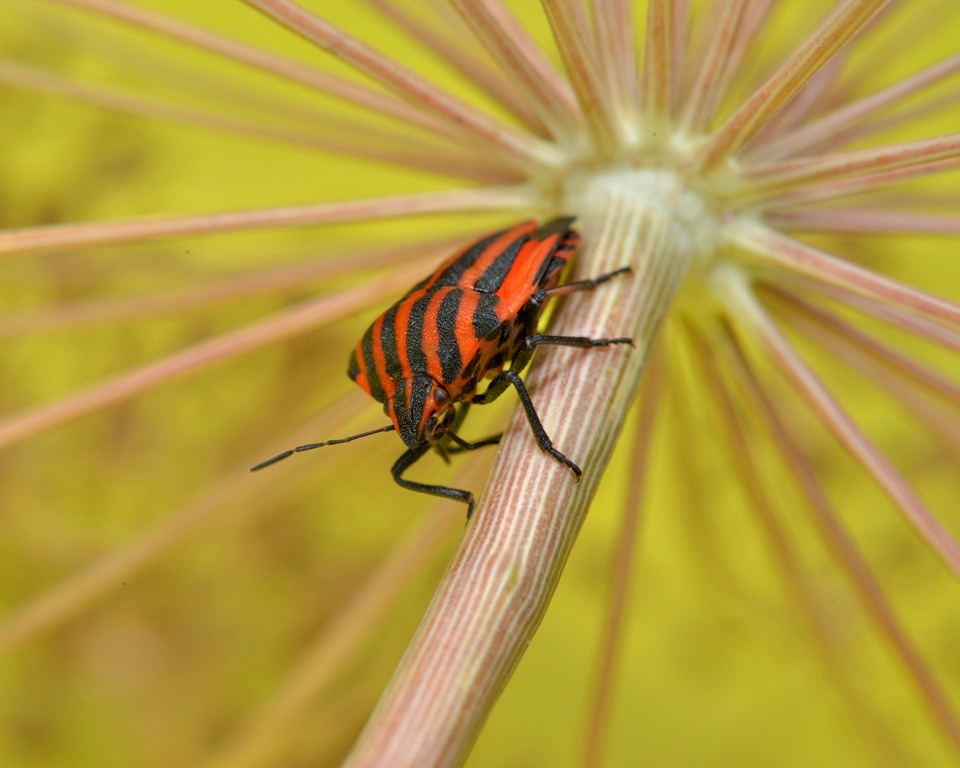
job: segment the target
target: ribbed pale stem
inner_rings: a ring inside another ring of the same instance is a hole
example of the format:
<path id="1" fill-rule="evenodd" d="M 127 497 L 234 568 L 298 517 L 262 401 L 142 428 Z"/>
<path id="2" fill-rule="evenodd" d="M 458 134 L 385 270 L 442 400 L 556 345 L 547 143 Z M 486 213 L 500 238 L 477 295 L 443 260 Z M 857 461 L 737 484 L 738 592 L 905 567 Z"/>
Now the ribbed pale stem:
<path id="1" fill-rule="evenodd" d="M 585 236 L 575 276 L 594 276 L 628 264 L 635 270 L 591 292 L 570 295 L 550 333 L 599 337 L 633 336 L 636 348 L 587 349 L 551 348 L 543 350 L 527 383 L 541 418 L 556 447 L 582 467 L 583 479 L 577 484 L 568 469 L 538 449 L 521 408 L 517 409 L 499 452 L 483 498 L 418 633 L 346 765 L 408 767 L 455 766 L 463 762 L 489 712 L 523 654 L 543 616 L 623 424 L 658 329 L 697 254 L 697 239 L 690 230 L 709 218 L 668 173 L 626 172 L 595 179 L 572 193 L 567 205 L 583 215 L 578 223 Z"/>

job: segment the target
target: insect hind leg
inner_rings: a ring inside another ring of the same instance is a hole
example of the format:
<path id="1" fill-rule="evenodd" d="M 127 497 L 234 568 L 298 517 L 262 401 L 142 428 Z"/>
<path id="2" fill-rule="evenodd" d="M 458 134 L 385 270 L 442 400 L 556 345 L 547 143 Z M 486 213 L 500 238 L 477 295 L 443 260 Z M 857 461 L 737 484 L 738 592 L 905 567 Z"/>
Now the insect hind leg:
<path id="1" fill-rule="evenodd" d="M 525 384 L 517 373 L 512 370 L 506 370 L 497 375 L 492 381 L 484 393 L 474 398 L 472 402 L 476 404 L 485 404 L 497 398 L 510 384 L 516 389 L 530 426 L 536 440 L 541 449 L 569 468 L 578 481 L 583 471 L 573 462 L 553 446 L 552 442 L 542 424 Z"/>
<path id="2" fill-rule="evenodd" d="M 468 505 L 467 517 L 469 521 L 474 509 L 474 498 L 471 492 L 444 486 L 426 484 L 408 480 L 402 477 L 403 473 L 431 449 L 431 445 L 427 441 L 414 449 L 410 449 L 400 456 L 391 469 L 391 473 L 396 483 L 405 489 L 459 501 Z"/>

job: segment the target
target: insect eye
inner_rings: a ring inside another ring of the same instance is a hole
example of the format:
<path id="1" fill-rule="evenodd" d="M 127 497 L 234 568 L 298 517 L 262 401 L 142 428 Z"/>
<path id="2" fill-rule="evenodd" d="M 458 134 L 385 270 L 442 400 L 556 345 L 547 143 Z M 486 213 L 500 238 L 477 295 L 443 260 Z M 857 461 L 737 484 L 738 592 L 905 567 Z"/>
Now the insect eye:
<path id="1" fill-rule="evenodd" d="M 450 397 L 446 390 L 437 387 L 433 392 L 433 397 L 434 401 L 438 407 L 446 406 L 450 401 Z"/>

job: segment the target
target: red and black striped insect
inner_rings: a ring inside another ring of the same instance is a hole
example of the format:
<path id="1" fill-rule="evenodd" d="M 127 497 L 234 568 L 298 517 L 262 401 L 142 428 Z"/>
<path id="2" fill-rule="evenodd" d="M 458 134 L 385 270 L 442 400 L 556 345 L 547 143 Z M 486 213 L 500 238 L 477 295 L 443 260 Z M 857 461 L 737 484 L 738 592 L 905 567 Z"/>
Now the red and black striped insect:
<path id="1" fill-rule="evenodd" d="M 498 443 L 500 435 L 472 443 L 456 434 L 470 404 L 488 404 L 512 385 L 518 394 L 538 446 L 569 468 L 578 480 L 582 470 L 555 447 L 543 427 L 520 374 L 539 345 L 595 347 L 632 343 L 628 338 L 600 339 L 539 334 L 537 326 L 547 298 L 593 287 L 629 270 L 628 266 L 595 278 L 559 285 L 560 273 L 579 242 L 579 234 L 570 228 L 573 218 L 564 216 L 541 225 L 528 221 L 485 237 L 452 256 L 374 321 L 350 356 L 347 375 L 382 405 L 393 423 L 382 428 L 336 440 L 298 446 L 253 467 L 256 471 L 298 452 L 346 442 L 380 432 L 396 431 L 408 449 L 391 468 L 394 480 L 403 488 L 466 502 L 470 519 L 475 498 L 468 491 L 407 480 L 402 475 L 432 448 L 443 456 Z M 487 377 L 493 377 L 482 393 L 477 393 L 478 384 Z"/>

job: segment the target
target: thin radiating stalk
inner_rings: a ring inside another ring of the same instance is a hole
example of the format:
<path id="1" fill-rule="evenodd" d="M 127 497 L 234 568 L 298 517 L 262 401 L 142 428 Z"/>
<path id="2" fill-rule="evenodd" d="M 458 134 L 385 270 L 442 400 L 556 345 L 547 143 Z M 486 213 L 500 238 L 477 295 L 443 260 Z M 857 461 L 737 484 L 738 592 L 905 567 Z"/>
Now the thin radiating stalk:
<path id="1" fill-rule="evenodd" d="M 104 87 L 87 84 L 22 65 L 0 60 L 0 82 L 19 87 L 58 95 L 96 106 L 142 117 L 154 118 L 272 142 L 285 146 L 301 147 L 341 155 L 350 155 L 390 164 L 483 182 L 502 182 L 517 179 L 517 172 L 490 162 L 482 162 L 438 144 L 426 145 L 413 139 L 379 135 L 358 126 L 351 137 L 305 133 L 196 110 Z"/>
<path id="2" fill-rule="evenodd" d="M 960 305 L 898 282 L 799 242 L 756 222 L 741 220 L 726 229 L 730 241 L 763 258 L 764 266 L 777 266 L 849 292 L 882 299 L 932 318 L 960 324 Z"/>
<path id="3" fill-rule="evenodd" d="M 405 289 L 422 274 L 422 265 L 417 264 L 397 271 L 377 282 L 375 287 L 366 284 L 296 305 L 265 319 L 179 351 L 161 360 L 127 372 L 36 409 L 0 420 L 0 449 L 87 415 L 128 400 L 169 382 L 278 342 L 321 327 L 336 320 L 351 316 L 360 308 L 373 305 Z"/>
<path id="4" fill-rule="evenodd" d="M 613 148 L 621 144 L 624 137 L 621 126 L 617 120 L 597 62 L 586 35 L 586 30 L 580 22 L 580 14 L 568 0 L 540 0 L 585 121 L 593 141 L 593 149 L 599 156 L 607 156 Z"/>
<path id="5" fill-rule="evenodd" d="M 610 711 L 613 698 L 616 674 L 622 651 L 625 637 L 624 621 L 630 596 L 630 588 L 639 541 L 639 531 L 643 511 L 649 455 L 655 420 L 659 410 L 661 389 L 663 384 L 663 354 L 661 349 L 654 357 L 640 396 L 640 412 L 635 434 L 629 473 L 630 479 L 623 507 L 623 522 L 618 531 L 616 549 L 613 560 L 611 586 L 602 643 L 599 650 L 599 665 L 594 686 L 589 720 L 586 728 L 583 752 L 579 765 L 583 768 L 598 768 L 601 764 L 604 740 L 610 724 Z"/>
<path id="6" fill-rule="evenodd" d="M 920 317 L 888 304 L 829 285 L 806 281 L 801 283 L 812 291 L 861 311 L 870 316 L 950 349 L 960 351 L 960 333 L 923 317 Z"/>
<path id="7" fill-rule="evenodd" d="M 829 107 L 836 99 L 839 88 L 838 79 L 845 66 L 846 55 L 850 49 L 844 49 L 835 54 L 827 64 L 823 66 L 797 94 L 784 105 L 752 139 L 750 143 L 760 143 L 779 136 L 788 131 L 796 125 L 804 123 L 813 115 Z"/>
<path id="8" fill-rule="evenodd" d="M 792 155 L 797 155 L 830 139 L 838 133 L 884 110 L 889 108 L 960 71 L 960 55 L 956 55 L 928 68 L 913 76 L 899 81 L 871 95 L 843 106 L 822 117 L 807 121 L 782 136 L 760 143 L 749 151 L 750 160 L 769 161 Z"/>
<path id="9" fill-rule="evenodd" d="M 889 133 L 896 130 L 902 133 L 904 126 L 929 123 L 936 113 L 953 108 L 957 102 L 956 93 L 949 93 L 926 101 L 909 109 L 901 109 L 886 117 L 879 117 L 867 122 L 859 122 L 837 132 L 817 143 L 817 150 L 824 153 L 836 150 L 855 143 L 864 144 L 868 138 L 877 134 Z M 772 158 L 775 160 L 784 158 Z"/>
<path id="10" fill-rule="evenodd" d="M 789 309 L 796 325 L 799 315 L 806 319 L 805 326 L 809 328 L 811 323 L 819 327 L 823 332 L 820 336 L 833 338 L 846 347 L 856 347 L 871 358 L 881 361 L 889 368 L 903 374 L 932 393 L 936 393 L 948 402 L 955 404 L 960 403 L 960 385 L 916 361 L 910 355 L 902 353 L 860 330 L 840 317 L 771 285 L 767 290 Z"/>
<path id="11" fill-rule="evenodd" d="M 577 213 L 586 248 L 577 265 L 580 278 L 631 263 L 636 271 L 587 295 L 570 296 L 553 332 L 599 336 L 634 335 L 637 349 L 543 349 L 528 385 L 554 444 L 586 469 L 578 486 L 563 467 L 539 452 L 519 411 L 507 432 L 488 489 L 433 605 L 392 684 L 351 756 L 349 765 L 419 767 L 460 764 L 542 617 L 614 443 L 660 327 L 701 245 L 741 245 L 756 256 L 749 266 L 792 289 L 811 281 L 891 322 L 951 338 L 945 324 L 960 326 L 960 307 L 789 240 L 727 206 L 726 236 L 712 231 L 708 205 L 682 217 L 674 207 L 685 191 L 680 182 L 650 187 L 605 181 L 580 195 L 569 175 L 596 173 L 595 158 L 624 160 L 623 166 L 681 163 L 684 179 L 719 208 L 738 201 L 722 187 L 722 164 L 737 168 L 740 150 L 792 129 L 804 110 L 831 86 L 842 46 L 890 6 L 889 0 L 844 0 L 813 36 L 712 135 L 700 140 L 772 0 L 726 1 L 728 29 L 696 82 L 704 91 L 693 100 L 693 149 L 684 135 L 665 153 L 636 154 L 639 104 L 650 121 L 663 120 L 681 104 L 682 73 L 698 53 L 680 54 L 686 23 L 693 18 L 693 0 L 650 0 L 644 88 L 639 88 L 628 0 L 593 0 L 593 35 L 587 24 L 586 0 L 543 0 L 572 88 L 553 69 L 499 0 L 453 0 L 500 64 L 516 79 L 557 140 L 555 144 L 484 114 L 289 0 L 245 0 L 408 101 L 357 88 L 357 99 L 387 118 L 397 117 L 491 156 L 489 167 L 473 166 L 474 179 L 501 181 L 505 166 L 530 176 L 530 185 L 439 193 L 383 200 L 88 225 L 37 228 L 0 236 L 0 252 L 36 252 L 195 234 L 360 220 L 443 211 L 523 209 L 525 216 L 557 211 Z M 329 299 L 331 306 L 303 305 L 126 375 L 5 426 L 13 440 L 132 396 L 169 379 L 357 310 L 360 299 L 349 291 Z M 957 719 L 823 498 L 808 464 L 745 361 L 740 372 L 773 442 L 810 500 L 827 541 L 959 755 Z M 912 490 L 856 428 L 797 355 L 736 266 L 719 279 L 741 323 L 737 332 L 751 332 L 849 451 L 855 454 L 927 538 L 941 531 Z M 342 633 L 318 640 L 286 685 L 221 756 L 229 764 L 286 758 L 290 727 L 357 644 L 359 626 L 374 626 L 373 607 L 383 612 L 403 577 L 397 573 L 355 604 Z M 774 191 L 753 210 L 771 220 L 790 205 L 847 195 L 950 167 L 953 150 L 908 158 L 911 168 L 892 171 L 919 142 L 884 160 L 884 149 L 772 164 L 745 180 L 753 194 Z M 785 574 L 827 647 L 831 639 L 772 506 L 747 442 L 746 421 L 723 386 L 725 372 L 707 362 L 707 387 L 720 406 L 735 462 Z M 232 59 L 343 98 L 352 85 L 191 27 L 111 0 L 59 0 L 60 4 L 105 14 Z M 364 286 L 365 298 L 375 302 L 412 282 L 413 268 L 385 286 Z M 445 155 L 433 165 L 451 173 L 459 171 Z M 626 51 L 603 47 L 605 29 Z M 955 561 L 958 550 L 933 537 Z M 849 173 L 865 174 L 854 180 L 836 180 Z"/>
<path id="12" fill-rule="evenodd" d="M 679 122 L 679 129 L 681 133 L 699 132 L 705 129 L 714 109 L 716 108 L 717 92 L 724 73 L 729 65 L 733 44 L 745 10 L 749 4 L 749 0 L 731 0 L 722 6 L 717 28 L 709 36 L 708 47 L 700 61 L 696 78 L 688 90 Z"/>
<path id="13" fill-rule="evenodd" d="M 535 193 L 528 185 L 442 191 L 383 198 L 194 215 L 143 218 L 118 221 L 52 225 L 0 231 L 0 256 L 64 250 L 77 250 L 97 246 L 157 241 L 165 238 L 240 232 L 262 229 L 274 229 L 335 224 L 446 212 L 461 212 L 517 209 L 527 211 L 537 204 Z"/>
<path id="14" fill-rule="evenodd" d="M 945 737 L 954 756 L 960 758 L 960 723 L 947 696 L 916 649 L 884 596 L 884 592 L 831 507 L 808 460 L 798 448 L 799 444 L 765 392 L 735 335 L 731 330 L 735 352 L 733 369 L 740 381 L 742 392 L 756 412 L 806 499 L 817 531 L 828 550 L 851 582 L 866 612 L 888 643 L 905 670 L 938 728 Z"/>
<path id="15" fill-rule="evenodd" d="M 593 0 L 594 36 L 593 46 L 598 58 L 598 63 L 604 74 L 614 107 L 625 130 L 639 123 L 639 95 L 638 66 L 631 0 Z M 626 136 L 628 141 L 636 141 L 634 136 Z"/>
<path id="16" fill-rule="evenodd" d="M 876 720 L 869 702 L 853 682 L 832 624 L 833 619 L 824 610 L 813 583 L 803 564 L 801 555 L 781 521 L 783 502 L 774 502 L 768 487 L 763 481 L 756 459 L 758 452 L 755 435 L 749 431 L 742 410 L 735 403 L 736 384 L 733 388 L 727 386 L 721 367 L 732 354 L 729 346 L 736 342 L 729 337 L 728 330 L 715 335 L 710 344 L 693 324 L 687 327 L 706 390 L 722 423 L 721 433 L 725 436 L 732 462 L 742 481 L 741 485 L 750 502 L 749 509 L 757 521 L 771 555 L 771 563 L 780 574 L 785 590 L 799 608 L 803 623 L 819 652 L 827 678 L 839 691 L 850 715 L 863 728 L 866 744 L 880 764 L 907 765 L 900 749 L 884 726 Z M 714 353 L 718 346 L 727 354 L 718 355 Z"/>
<path id="17" fill-rule="evenodd" d="M 554 333 L 597 337 L 632 336 L 637 349 L 575 350 L 564 348 L 550 349 L 528 378 L 528 386 L 544 425 L 553 442 L 583 466 L 582 480 L 575 484 L 568 469 L 538 450 L 522 413 L 516 413 L 507 430 L 484 495 L 425 619 L 347 763 L 349 767 L 390 765 L 396 768 L 459 765 L 540 622 L 615 442 L 663 317 L 694 257 L 686 227 L 660 204 L 663 189 L 652 190 L 632 173 L 587 190 L 578 208 L 583 214 L 586 247 L 578 263 L 578 277 L 603 273 L 631 263 L 635 274 L 593 292 L 568 296 Z"/>
<path id="18" fill-rule="evenodd" d="M 495 120 L 426 80 L 413 71 L 332 25 L 321 17 L 288 0 L 243 0 L 249 5 L 392 90 L 402 97 L 459 127 L 464 132 L 483 142 L 499 155 L 525 169 L 536 168 L 546 170 L 558 165 L 561 159 L 555 147 L 534 136 Z"/>
<path id="19" fill-rule="evenodd" d="M 418 574 L 434 566 L 440 551 L 461 526 L 461 521 L 445 507 L 428 515 L 399 541 L 393 549 L 357 589 L 344 600 L 344 609 L 322 628 L 293 665 L 278 689 L 258 710 L 236 736 L 203 763 L 211 768 L 253 768 L 282 764 L 290 739 L 307 710 L 334 681 L 338 673 L 376 637 L 376 630 Z"/>
<path id="20" fill-rule="evenodd" d="M 850 178 L 828 179 L 818 184 L 811 184 L 802 188 L 774 195 L 756 205 L 757 209 L 769 208 L 774 210 L 807 205 L 873 193 L 887 193 L 898 184 L 915 179 L 923 179 L 931 176 L 960 168 L 960 159 L 950 158 L 924 163 L 919 163 L 896 169 L 864 174 Z"/>
<path id="21" fill-rule="evenodd" d="M 832 108 L 838 103 L 846 99 L 851 89 L 847 61 L 851 51 L 848 46 L 837 51 L 830 60 L 808 83 L 796 97 L 788 102 L 782 110 L 756 136 L 757 143 L 762 143 L 770 139 L 774 140 L 797 125 L 809 122 L 814 116 Z M 889 15 L 895 4 L 887 3 L 867 21 L 859 31 L 857 35 L 864 36 L 882 23 Z M 844 78 L 841 82 L 841 74 Z"/>
<path id="22" fill-rule="evenodd" d="M 686 79 L 687 53 L 691 31 L 693 25 L 691 4 L 690 0 L 673 0 L 672 8 L 669 12 L 672 19 L 672 31 L 670 43 L 670 67 L 671 99 L 669 104 L 671 117 L 677 115 L 681 102 L 685 97 L 684 84 Z"/>
<path id="23" fill-rule="evenodd" d="M 516 87 L 515 81 L 506 78 L 485 60 L 476 55 L 476 51 L 464 45 L 462 31 L 459 27 L 449 34 L 442 34 L 405 9 L 395 0 L 366 0 L 380 13 L 421 44 L 422 48 L 434 52 L 437 57 L 462 74 L 496 102 L 508 109 L 511 114 L 535 133 L 542 134 L 550 133 L 528 101 Z M 504 70 L 515 76 L 515 71 L 508 69 Z M 528 46 L 535 51 L 540 50 L 533 46 Z"/>
<path id="24" fill-rule="evenodd" d="M 396 245 L 370 250 L 342 253 L 339 257 L 293 264 L 271 269 L 257 269 L 194 285 L 185 289 L 119 298 L 106 298 L 66 302 L 54 306 L 0 315 L 0 339 L 64 328 L 77 330 L 92 324 L 133 320 L 146 317 L 208 309 L 219 304 L 246 298 L 301 290 L 306 286 L 348 275 L 377 270 L 415 260 L 421 263 L 438 261 L 463 242 L 463 237 L 402 247 Z"/>
<path id="25" fill-rule="evenodd" d="M 571 134 L 581 119 L 578 105 L 569 84 L 559 75 L 548 58 L 532 40 L 507 7 L 499 0 L 449 0 L 450 4 L 458 13 L 480 43 L 504 72 L 514 79 L 517 86 L 527 98 L 549 131 L 559 138 Z"/>
<path id="26" fill-rule="evenodd" d="M 44 0 L 44 2 L 78 9 L 107 17 L 176 41 L 188 46 L 249 67 L 258 72 L 269 74 L 282 80 L 369 110 L 455 140 L 462 136 L 454 128 L 406 103 L 377 91 L 329 74 L 157 13 L 112 0 Z"/>
<path id="27" fill-rule="evenodd" d="M 814 74 L 830 61 L 834 54 L 856 34 L 889 0 L 846 0 L 772 77 L 738 108 L 724 124 L 707 138 L 700 150 L 700 170 L 710 170 L 735 153 L 760 130 L 781 107 L 798 93 Z"/>
<path id="28" fill-rule="evenodd" d="M 664 460 L 668 465 L 688 467 L 691 477 L 697 478 L 697 482 L 679 483 L 676 488 L 677 500 L 675 504 L 678 534 L 683 537 L 682 545 L 703 583 L 716 584 L 736 599 L 751 600 L 748 590 L 731 559 L 724 519 L 713 512 L 716 501 L 715 491 L 728 477 L 728 467 L 717 460 L 717 454 L 711 450 L 691 450 L 691 435 L 700 436 L 709 430 L 709 402 L 703 397 L 692 352 L 683 325 L 671 322 L 666 327 L 672 338 L 664 339 L 665 347 L 672 352 L 668 362 L 670 379 L 665 398 L 669 413 L 663 417 L 671 426 L 667 431 L 670 455 Z"/>
<path id="29" fill-rule="evenodd" d="M 764 215 L 764 220 L 780 228 L 803 231 L 850 233 L 892 233 L 956 235 L 960 234 L 960 216 L 952 216 L 861 207 L 837 207 L 771 211 Z"/>
<path id="30" fill-rule="evenodd" d="M 707 119 L 702 127 L 707 128 L 726 95 L 727 95 L 735 76 L 755 41 L 762 33 L 762 29 L 776 0 L 753 0 L 748 3 L 729 50 L 717 84 L 708 97 L 704 109 Z"/>
<path id="31" fill-rule="evenodd" d="M 909 483 L 878 448 L 868 439 L 807 365 L 776 326 L 757 300 L 742 274 L 729 267 L 717 275 L 725 301 L 733 317 L 761 341 L 783 373 L 835 437 L 865 469 L 897 506 L 922 540 L 932 549 L 952 574 L 960 579 L 960 546 L 927 507 Z"/>
<path id="32" fill-rule="evenodd" d="M 63 624 L 94 606 L 119 588 L 125 586 L 140 573 L 222 515 L 236 511 L 236 504 L 242 500 L 247 508 L 266 509 L 249 503 L 253 496 L 267 485 L 264 475 L 252 474 L 247 469 L 266 455 L 322 435 L 340 433 L 347 423 L 363 411 L 368 404 L 355 392 L 328 405 L 318 416 L 272 446 L 266 446 L 242 464 L 240 469 L 223 477 L 180 510 L 148 530 L 133 535 L 120 546 L 87 565 L 75 574 L 62 578 L 55 586 L 10 611 L 0 623 L 0 652 L 5 652 Z M 285 468 L 289 483 L 293 474 L 291 468 Z"/>
<path id="33" fill-rule="evenodd" d="M 792 325 L 848 366 L 860 373 L 867 382 L 882 382 L 882 389 L 907 411 L 940 437 L 947 446 L 960 452 L 960 416 L 956 412 L 956 404 L 960 402 L 960 385 L 921 365 L 854 328 L 839 318 L 811 305 L 777 294 L 783 304 L 793 310 L 790 314 Z M 931 394 L 940 398 L 940 404 L 932 399 Z"/>
<path id="34" fill-rule="evenodd" d="M 818 156 L 807 157 L 764 165 L 747 167 L 743 172 L 744 193 L 751 197 L 765 197 L 774 195 L 783 187 L 791 188 L 827 179 L 832 180 L 869 171 L 873 173 L 953 159 L 960 157 L 960 134 L 950 134 L 931 138 L 872 148 Z"/>
<path id="35" fill-rule="evenodd" d="M 643 71 L 641 81 L 641 113 L 647 130 L 654 132 L 666 131 L 669 127 L 674 95 L 674 0 L 650 0 L 647 13 Z"/>
<path id="36" fill-rule="evenodd" d="M 228 62 L 220 61 L 214 52 L 203 51 L 210 60 L 208 69 L 192 61 L 192 57 L 159 57 L 150 53 L 150 48 L 142 44 L 141 35 L 127 35 L 125 30 L 113 30 L 113 24 L 92 26 L 73 24 L 75 14 L 54 11 L 42 14 L 35 24 L 53 36 L 83 37 L 83 46 L 95 48 L 98 60 L 116 65 L 120 63 L 131 78 L 149 78 L 149 85 L 133 89 L 145 94 L 154 90 L 154 85 L 204 108 L 224 110 L 227 115 L 243 114 L 258 120 L 269 118 L 271 124 L 280 124 L 325 135 L 351 136 L 354 129 L 376 136 L 371 116 L 354 109 L 331 109 L 332 96 L 324 98 L 314 93 L 289 93 L 287 88 L 277 88 L 275 81 L 264 87 L 259 85 L 259 77 L 244 78 L 240 72 L 219 74 L 220 65 Z M 391 121 L 390 135 L 403 138 L 414 135 L 415 126 L 403 126 L 399 120 Z M 441 140 L 432 133 L 421 136 L 425 140 Z M 78 77 L 89 76 L 78 72 L 73 74 Z M 75 44 L 80 45 L 82 39 L 74 39 Z M 100 26 L 112 27 L 101 31 Z"/>

